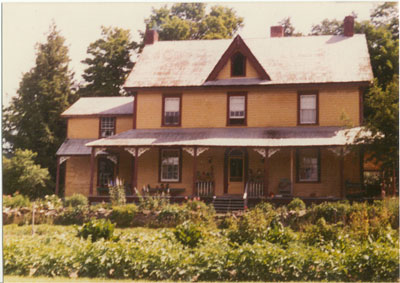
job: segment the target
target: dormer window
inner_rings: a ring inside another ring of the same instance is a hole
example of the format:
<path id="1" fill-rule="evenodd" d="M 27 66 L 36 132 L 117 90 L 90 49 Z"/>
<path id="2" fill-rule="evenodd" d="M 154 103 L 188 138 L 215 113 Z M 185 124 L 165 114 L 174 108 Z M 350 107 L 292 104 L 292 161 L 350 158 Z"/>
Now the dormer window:
<path id="1" fill-rule="evenodd" d="M 100 138 L 104 138 L 115 134 L 115 117 L 101 117 L 100 120 Z"/>
<path id="2" fill-rule="evenodd" d="M 231 76 L 234 77 L 242 77 L 246 75 L 246 57 L 244 56 L 239 52 L 237 53 L 235 53 L 231 58 Z"/>

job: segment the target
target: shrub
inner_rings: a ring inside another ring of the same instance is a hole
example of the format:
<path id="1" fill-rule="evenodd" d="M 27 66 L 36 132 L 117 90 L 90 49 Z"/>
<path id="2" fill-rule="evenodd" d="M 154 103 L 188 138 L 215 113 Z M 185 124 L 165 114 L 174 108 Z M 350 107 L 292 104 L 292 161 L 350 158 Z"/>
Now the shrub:
<path id="1" fill-rule="evenodd" d="M 92 220 L 83 224 L 84 225 L 78 228 L 77 229 L 77 236 L 86 239 L 90 237 L 92 242 L 94 242 L 102 238 L 106 240 L 112 240 L 117 239 L 113 236 L 114 230 L 114 225 L 108 220 L 102 219 L 98 219 L 100 220 Z"/>
<path id="2" fill-rule="evenodd" d="M 338 230 L 332 225 L 327 224 L 324 218 L 320 218 L 317 222 L 316 225 L 311 225 L 307 226 L 304 232 L 303 236 L 304 242 L 310 245 L 320 245 L 324 244 L 328 242 L 334 242 L 337 240 L 338 236 Z"/>
<path id="3" fill-rule="evenodd" d="M 279 222 L 276 224 L 272 225 L 267 229 L 266 238 L 267 242 L 278 244 L 284 248 L 287 248 L 290 242 L 294 241 L 296 238 L 295 234 L 293 232 L 290 228 L 286 228 Z"/>
<path id="4" fill-rule="evenodd" d="M 114 185 L 110 186 L 109 185 L 109 190 L 110 198 L 112 205 L 125 205 L 126 203 L 125 188 L 122 180 L 121 180 L 117 178 Z"/>
<path id="5" fill-rule="evenodd" d="M 64 201 L 64 205 L 65 207 L 72 206 L 70 207 L 82 206 L 86 206 L 88 205 L 88 201 L 87 197 L 81 194 L 73 194 L 72 196 L 68 197 L 67 196 Z"/>
<path id="6" fill-rule="evenodd" d="M 264 213 L 260 208 L 256 208 L 247 212 L 240 218 L 233 221 L 231 226 L 228 230 L 227 234 L 230 241 L 235 243 L 242 244 L 246 242 L 250 243 L 254 243 L 255 239 L 265 239 L 266 235 L 266 232 L 272 221 L 278 221 L 274 212 Z"/>
<path id="7" fill-rule="evenodd" d="M 176 204 L 170 204 L 163 207 L 157 216 L 157 218 L 158 226 L 167 227 L 173 227 L 182 223 L 186 220 L 188 220 L 190 216 L 185 206 Z"/>
<path id="8" fill-rule="evenodd" d="M 196 246 L 202 238 L 203 238 L 201 229 L 196 225 L 195 224 L 188 221 L 184 222 L 184 223 L 177 226 L 174 231 L 174 234 L 177 240 L 183 244 L 192 248 Z"/>
<path id="9" fill-rule="evenodd" d="M 44 198 L 38 199 L 36 201 L 37 206 L 41 208 L 46 210 L 59 209 L 63 207 L 63 204 L 61 199 L 57 196 L 53 194 L 54 195 L 46 195 Z"/>
<path id="10" fill-rule="evenodd" d="M 63 211 L 58 214 L 54 220 L 54 224 L 65 225 L 70 225 L 74 224 L 81 225 L 86 221 L 87 221 L 88 213 L 88 207 L 82 206 L 80 206 L 72 207 L 71 206 L 66 208 Z"/>
<path id="11" fill-rule="evenodd" d="M 3 206 L 6 207 L 16 208 L 25 207 L 31 207 L 31 203 L 28 197 L 20 194 L 15 193 L 13 196 L 5 195 L 3 195 Z"/>
<path id="12" fill-rule="evenodd" d="M 300 199 L 298 198 L 294 198 L 287 206 L 288 210 L 304 210 L 306 207 L 305 203 Z"/>
<path id="13" fill-rule="evenodd" d="M 128 227 L 133 226 L 133 221 L 135 216 L 138 211 L 137 205 L 133 204 L 127 204 L 129 205 L 115 206 L 112 207 L 112 211 L 110 217 L 111 221 L 117 225 L 119 227 Z"/>
<path id="14" fill-rule="evenodd" d="M 184 203 L 183 207 L 187 210 L 188 210 L 188 214 L 192 222 L 201 223 L 210 225 L 214 224 L 215 209 L 212 205 L 208 205 L 205 203 L 201 201 L 193 201 L 189 200 L 188 202 Z"/>
<path id="15" fill-rule="evenodd" d="M 275 209 L 274 205 L 269 202 L 265 201 L 263 201 L 259 203 L 255 206 L 255 208 L 260 209 L 265 213 L 268 213 L 274 210 Z"/>
<path id="16" fill-rule="evenodd" d="M 135 191 L 139 199 L 139 209 L 142 210 L 158 211 L 169 204 L 170 203 L 168 195 L 163 192 L 163 193 L 152 196 L 150 196 L 147 192 L 146 194 L 146 189 L 144 186 L 143 190 L 143 194 L 141 194 L 135 187 Z"/>
<path id="17" fill-rule="evenodd" d="M 41 168 L 40 165 L 35 164 L 35 160 L 38 154 L 28 150 L 16 149 L 13 157 L 9 159 L 3 156 L 3 193 L 11 195 L 18 191 L 21 194 L 26 195 L 32 198 L 40 197 L 44 195 L 48 192 L 47 186 L 50 181 L 50 176 L 47 168 Z"/>
<path id="18" fill-rule="evenodd" d="M 315 223 L 318 219 L 323 218 L 329 223 L 335 223 L 339 221 L 345 222 L 354 208 L 350 205 L 348 201 L 341 201 L 339 202 L 324 202 L 318 205 L 312 205 L 312 207 L 307 210 L 306 218 L 307 217 L 311 223 Z"/>

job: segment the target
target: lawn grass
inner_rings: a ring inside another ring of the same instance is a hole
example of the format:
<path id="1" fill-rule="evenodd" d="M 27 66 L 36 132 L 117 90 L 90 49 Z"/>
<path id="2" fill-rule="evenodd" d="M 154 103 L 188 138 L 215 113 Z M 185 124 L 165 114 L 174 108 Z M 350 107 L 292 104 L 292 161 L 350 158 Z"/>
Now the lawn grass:
<path id="1" fill-rule="evenodd" d="M 4 276 L 4 282 L 30 282 L 34 283 L 37 282 L 37 283 L 41 282 L 45 283 L 50 282 L 54 283 L 69 282 L 89 282 L 87 283 L 94 282 L 136 282 L 152 282 L 150 281 L 138 281 L 134 280 L 118 279 L 114 279 L 92 278 L 77 278 L 55 277 L 33 277 L 11 276 Z"/>

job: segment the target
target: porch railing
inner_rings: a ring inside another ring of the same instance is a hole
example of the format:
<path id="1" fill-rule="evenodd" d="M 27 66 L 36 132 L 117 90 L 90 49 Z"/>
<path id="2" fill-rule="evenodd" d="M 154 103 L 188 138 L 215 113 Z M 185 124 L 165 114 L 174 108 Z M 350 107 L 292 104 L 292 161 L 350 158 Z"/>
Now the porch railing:
<path id="1" fill-rule="evenodd" d="M 247 193 L 247 197 L 249 198 L 262 197 L 264 196 L 264 182 L 262 181 L 248 181 L 246 184 Z"/>
<path id="2" fill-rule="evenodd" d="M 196 181 L 195 184 L 196 184 L 197 196 L 202 197 L 210 197 L 214 196 L 214 182 L 212 181 Z"/>

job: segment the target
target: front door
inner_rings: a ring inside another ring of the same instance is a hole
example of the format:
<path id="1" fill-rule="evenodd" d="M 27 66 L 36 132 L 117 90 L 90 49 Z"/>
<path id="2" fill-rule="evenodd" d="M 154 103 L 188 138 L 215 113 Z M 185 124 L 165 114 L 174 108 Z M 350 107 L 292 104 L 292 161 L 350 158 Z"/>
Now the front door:
<path id="1" fill-rule="evenodd" d="M 244 192 L 244 156 L 243 152 L 240 150 L 234 150 L 229 154 L 228 161 L 228 194 L 238 194 L 242 195 Z"/>

